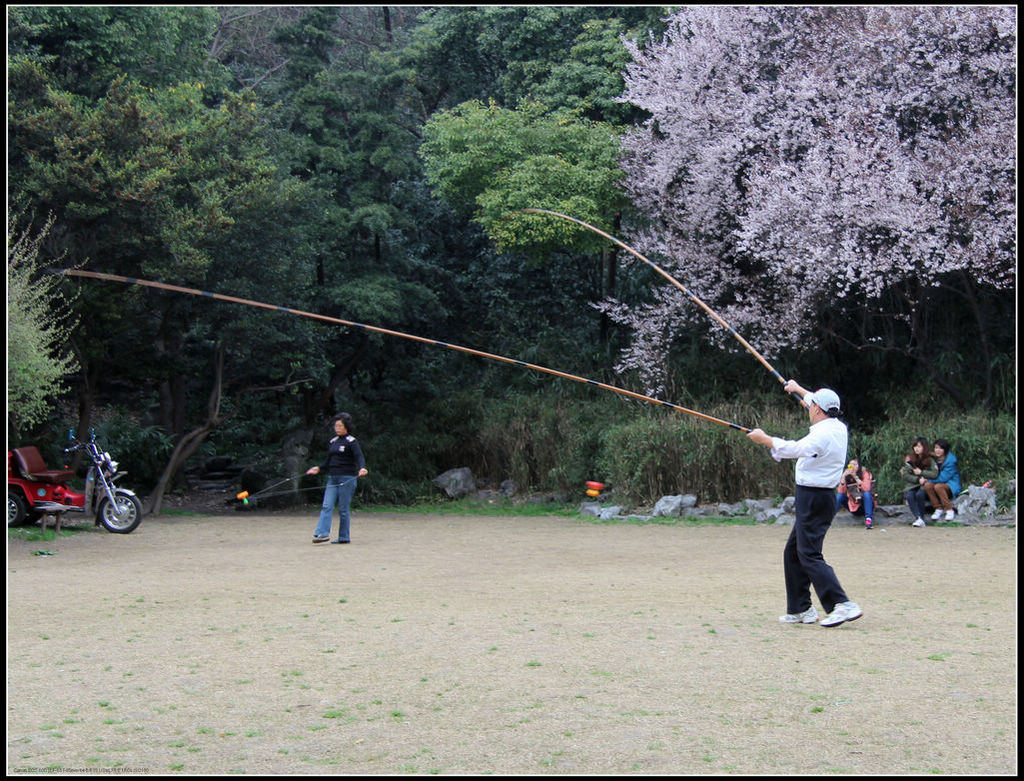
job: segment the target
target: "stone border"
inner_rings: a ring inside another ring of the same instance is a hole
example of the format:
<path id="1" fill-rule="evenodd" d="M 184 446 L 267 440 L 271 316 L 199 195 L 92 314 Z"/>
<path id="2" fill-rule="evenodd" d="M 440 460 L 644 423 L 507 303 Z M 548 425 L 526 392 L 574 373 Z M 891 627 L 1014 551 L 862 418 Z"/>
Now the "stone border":
<path id="1" fill-rule="evenodd" d="M 696 517 L 721 516 L 732 517 L 751 516 L 755 523 L 791 525 L 795 520 L 793 512 L 795 497 L 788 496 L 777 506 L 774 501 L 749 499 L 734 503 L 719 503 L 715 505 L 700 505 L 695 495 L 663 496 L 655 505 L 651 514 L 629 513 L 621 506 L 603 504 L 599 500 L 580 504 L 579 513 L 606 520 L 615 519 L 648 522 L 660 517 Z M 948 522 L 932 521 L 929 516 L 925 518 L 926 525 L 949 526 L 966 525 L 1003 526 L 1016 526 L 1016 505 L 1006 514 L 997 514 L 995 489 L 984 486 L 968 486 L 954 502 L 956 519 Z M 876 505 L 875 526 L 911 524 L 914 518 L 906 505 Z M 844 509 L 838 512 L 833 524 L 838 526 L 863 525 L 863 516 L 853 514 Z M 1015 481 L 1012 487 L 1015 493 Z"/>

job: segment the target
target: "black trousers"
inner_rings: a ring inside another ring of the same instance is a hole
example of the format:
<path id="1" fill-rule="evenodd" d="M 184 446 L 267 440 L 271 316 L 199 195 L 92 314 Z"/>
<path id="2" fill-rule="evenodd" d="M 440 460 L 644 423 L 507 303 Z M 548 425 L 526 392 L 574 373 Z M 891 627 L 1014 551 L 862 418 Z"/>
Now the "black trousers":
<path id="1" fill-rule="evenodd" d="M 836 604 L 849 601 L 832 568 L 825 560 L 822 552 L 824 540 L 836 512 L 835 490 L 831 488 L 811 488 L 797 485 L 795 497 L 795 521 L 783 553 L 784 568 L 787 596 L 787 612 L 794 614 L 803 612 L 811 607 L 810 589 L 812 585 L 826 613 L 831 613 Z"/>

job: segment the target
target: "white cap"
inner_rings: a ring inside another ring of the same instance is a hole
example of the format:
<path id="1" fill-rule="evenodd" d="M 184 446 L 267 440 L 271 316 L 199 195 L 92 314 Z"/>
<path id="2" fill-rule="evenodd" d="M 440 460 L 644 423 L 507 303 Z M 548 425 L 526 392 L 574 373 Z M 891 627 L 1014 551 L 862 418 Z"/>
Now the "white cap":
<path id="1" fill-rule="evenodd" d="M 804 401 L 810 406 L 810 404 L 817 404 L 823 411 L 827 412 L 832 409 L 840 410 L 840 398 L 833 390 L 826 388 L 821 388 L 813 393 L 808 394 L 804 397 Z"/>

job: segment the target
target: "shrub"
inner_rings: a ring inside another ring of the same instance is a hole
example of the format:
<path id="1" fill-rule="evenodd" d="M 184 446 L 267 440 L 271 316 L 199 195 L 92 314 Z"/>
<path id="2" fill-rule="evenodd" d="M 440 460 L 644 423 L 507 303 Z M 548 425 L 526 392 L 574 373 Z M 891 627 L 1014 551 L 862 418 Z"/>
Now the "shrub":
<path id="1" fill-rule="evenodd" d="M 744 498 L 787 495 L 792 492 L 792 464 L 774 462 L 765 447 L 752 444 L 741 431 L 682 413 L 665 414 L 665 410 L 652 410 L 642 417 L 610 427 L 603 433 L 599 462 L 601 474 L 625 497 L 643 504 L 652 504 L 663 495 L 694 494 L 702 504 L 738 500 Z M 757 424 L 771 433 L 789 437 L 802 435 L 793 427 L 792 414 L 787 414 L 788 420 L 774 419 Z M 731 405 L 707 410 L 708 415 L 737 423 L 744 417 L 752 419 L 750 412 Z"/>
<path id="2" fill-rule="evenodd" d="M 370 504 L 410 504 L 438 496 L 430 480 L 452 467 L 469 467 L 477 478 L 495 485 L 512 478 L 521 493 L 554 490 L 582 500 L 587 479 L 612 485 L 623 502 L 651 506 L 663 495 L 691 493 L 702 503 L 733 502 L 746 498 L 780 498 L 793 493 L 794 462 L 775 462 L 764 447 L 752 444 L 742 432 L 679 412 L 578 385 L 563 384 L 487 397 L 479 387 L 440 397 L 402 415 L 369 408 L 360 414 L 357 432 L 373 476 L 361 483 L 356 502 Z M 958 412 L 904 404 L 895 407 L 873 428 L 851 427 L 849 448 L 876 477 L 878 502 L 886 505 L 903 503 L 899 470 L 913 437 L 947 438 L 959 460 L 964 486 L 994 481 L 1002 508 L 1017 501 L 1007 487 L 1016 474 L 1016 420 L 1010 413 Z M 154 484 L 170 455 L 172 441 L 161 429 L 142 425 L 124 412 L 97 410 L 97 437 L 128 470 L 133 488 Z M 807 432 L 807 415 L 787 398 L 771 395 L 728 404 L 700 406 L 700 411 L 717 418 L 796 440 Z M 236 419 L 236 436 L 218 439 L 227 456 L 232 442 L 251 441 L 240 419 Z M 279 449 L 266 441 L 266 458 L 273 462 Z"/>

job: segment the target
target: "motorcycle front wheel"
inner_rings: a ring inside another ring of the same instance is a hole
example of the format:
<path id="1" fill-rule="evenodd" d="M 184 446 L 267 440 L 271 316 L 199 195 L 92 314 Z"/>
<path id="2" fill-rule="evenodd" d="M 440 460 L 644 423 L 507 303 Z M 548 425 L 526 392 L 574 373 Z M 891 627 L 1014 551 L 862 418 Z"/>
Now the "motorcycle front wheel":
<path id="1" fill-rule="evenodd" d="M 135 530 L 142 520 L 142 505 L 135 495 L 117 492 L 115 496 L 116 507 L 105 497 L 100 501 L 97 511 L 97 520 L 111 533 L 127 534 Z"/>

